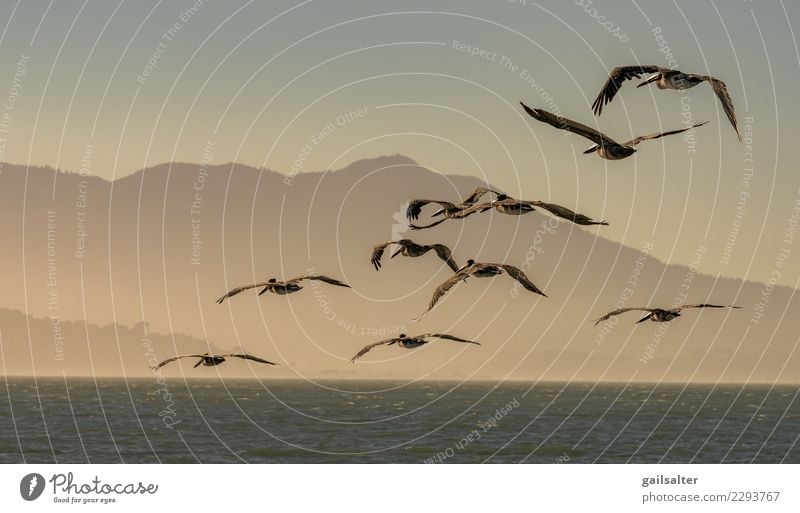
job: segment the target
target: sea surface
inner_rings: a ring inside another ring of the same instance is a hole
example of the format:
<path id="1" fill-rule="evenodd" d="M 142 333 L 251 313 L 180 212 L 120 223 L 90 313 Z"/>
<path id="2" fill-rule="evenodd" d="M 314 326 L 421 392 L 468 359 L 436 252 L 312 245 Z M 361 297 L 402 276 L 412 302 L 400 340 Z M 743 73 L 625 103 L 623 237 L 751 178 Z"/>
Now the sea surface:
<path id="1" fill-rule="evenodd" d="M 0 378 L 0 463 L 330 463 L 341 462 L 368 463 L 679 463 L 800 463 L 800 389 L 796 386 L 740 385 L 561 384 L 557 383 L 436 382 L 196 380 L 57 378 Z"/>

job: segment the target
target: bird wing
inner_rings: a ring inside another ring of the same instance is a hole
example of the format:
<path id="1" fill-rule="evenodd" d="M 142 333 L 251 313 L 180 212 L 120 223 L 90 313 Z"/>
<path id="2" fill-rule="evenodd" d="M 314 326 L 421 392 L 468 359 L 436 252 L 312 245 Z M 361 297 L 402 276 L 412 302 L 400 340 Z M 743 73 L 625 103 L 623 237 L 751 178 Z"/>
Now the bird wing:
<path id="1" fill-rule="evenodd" d="M 576 224 L 583 225 L 608 225 L 607 221 L 595 221 L 585 215 L 577 213 L 565 207 L 556 204 L 552 204 L 539 201 L 528 202 L 543 209 L 556 216 L 570 221 Z"/>
<path id="2" fill-rule="evenodd" d="M 624 82 L 633 78 L 641 78 L 641 75 L 647 73 L 656 73 L 664 70 L 663 68 L 653 65 L 635 66 L 623 66 L 614 68 L 602 88 L 592 106 L 594 113 L 599 116 L 601 114 L 603 106 L 609 103 L 614 97 L 621 87 Z"/>
<path id="3" fill-rule="evenodd" d="M 151 367 L 152 370 L 156 370 L 172 362 L 182 358 L 192 358 L 190 357 L 203 358 L 209 355 L 193 354 L 189 355 L 181 355 L 172 357 L 165 360 L 161 362 L 156 365 Z"/>
<path id="4" fill-rule="evenodd" d="M 226 358 L 231 357 L 235 357 L 243 359 L 255 361 L 261 363 L 272 365 L 277 365 L 276 363 L 269 361 L 263 359 L 249 354 L 243 353 L 231 353 L 227 354 L 220 355 Z"/>
<path id="5" fill-rule="evenodd" d="M 435 203 L 446 209 L 449 208 L 456 208 L 456 206 L 452 203 L 444 201 L 431 200 L 425 199 L 415 199 L 410 201 L 406 210 L 406 215 L 409 221 L 417 220 L 418 219 L 423 207 L 431 203 Z"/>
<path id="6" fill-rule="evenodd" d="M 478 342 L 461 338 L 446 334 L 434 333 L 423 335 L 417 338 L 436 338 L 450 340 L 460 342 L 473 344 L 478 345 L 482 345 Z"/>
<path id="7" fill-rule="evenodd" d="M 353 363 L 373 348 L 380 345 L 389 344 L 397 339 L 388 339 L 384 340 L 370 344 L 361 349 L 355 356 L 351 358 L 350 362 Z"/>
<path id="8" fill-rule="evenodd" d="M 304 280 L 312 280 L 321 281 L 329 284 L 338 286 L 351 288 L 349 284 L 323 275 L 304 275 L 288 281 L 287 283 L 298 282 Z"/>
<path id="9" fill-rule="evenodd" d="M 444 261 L 452 270 L 457 272 L 459 268 L 453 259 L 451 250 L 447 246 L 440 244 L 434 244 L 429 246 L 437 253 L 438 257 Z"/>
<path id="10" fill-rule="evenodd" d="M 736 117 L 735 111 L 732 100 L 729 94 L 725 83 L 722 81 L 710 76 L 701 77 L 708 81 L 719 100 L 727 117 L 735 130 L 737 134 L 739 141 L 742 142 L 742 137 L 739 132 Z"/>
<path id="11" fill-rule="evenodd" d="M 592 141 L 596 144 L 602 146 L 618 144 L 614 140 L 598 131 L 587 126 L 566 118 L 551 113 L 541 109 L 532 109 L 520 102 L 527 113 L 532 117 L 540 121 L 560 129 L 572 132 L 582 136 Z"/>
<path id="12" fill-rule="evenodd" d="M 595 326 L 611 317 L 630 311 L 642 311 L 653 312 L 655 309 L 644 307 L 628 307 L 624 308 L 621 308 L 608 313 L 600 318 L 593 320 Z"/>
<path id="13" fill-rule="evenodd" d="M 733 308 L 738 309 L 743 307 L 732 305 L 726 305 L 704 304 L 692 304 L 688 305 L 683 305 L 676 308 L 679 311 L 684 309 L 693 308 Z"/>
<path id="14" fill-rule="evenodd" d="M 236 295 L 240 293 L 253 288 L 264 287 L 271 284 L 268 282 L 262 282 L 254 284 L 238 287 L 231 290 L 216 300 L 217 303 L 220 304 L 226 299 Z"/>
<path id="15" fill-rule="evenodd" d="M 502 264 L 493 264 L 504 269 L 508 275 L 518 281 L 525 289 L 543 296 L 548 297 L 532 283 L 524 272 L 518 268 L 510 265 Z"/>
<path id="16" fill-rule="evenodd" d="M 702 126 L 708 123 L 708 120 L 703 122 L 697 123 L 690 126 L 682 129 L 672 130 L 664 132 L 649 134 L 644 136 L 640 136 L 630 141 L 623 143 L 623 146 L 633 146 L 638 144 L 643 141 L 648 140 L 657 139 L 665 136 L 677 134 L 690 130 L 697 127 Z"/>
<path id="17" fill-rule="evenodd" d="M 462 205 L 466 206 L 470 206 L 474 204 L 482 197 L 487 193 L 491 192 L 495 194 L 499 194 L 492 190 L 485 187 L 477 187 L 471 195 L 462 202 Z"/>
<path id="18" fill-rule="evenodd" d="M 374 246 L 371 257 L 371 261 L 377 272 L 381 267 L 381 260 L 383 256 L 385 250 L 389 245 L 397 243 L 393 241 L 389 241 Z"/>
<path id="19" fill-rule="evenodd" d="M 448 291 L 460 281 L 471 273 L 474 266 L 462 270 L 456 273 L 437 287 L 434 292 L 427 309 L 414 320 L 419 320 L 427 314 Z"/>

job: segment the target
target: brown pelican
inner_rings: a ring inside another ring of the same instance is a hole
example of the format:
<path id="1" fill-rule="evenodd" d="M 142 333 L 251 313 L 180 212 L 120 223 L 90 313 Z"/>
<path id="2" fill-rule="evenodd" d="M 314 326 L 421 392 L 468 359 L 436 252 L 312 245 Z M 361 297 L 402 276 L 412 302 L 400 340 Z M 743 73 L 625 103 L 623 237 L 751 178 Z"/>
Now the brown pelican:
<path id="1" fill-rule="evenodd" d="M 197 358 L 201 359 L 192 367 L 195 368 L 202 364 L 205 366 L 215 366 L 225 362 L 227 358 L 234 357 L 254 361 L 260 363 L 272 365 L 277 365 L 277 364 L 246 353 L 236 353 L 218 354 L 214 355 L 207 353 L 202 354 L 192 354 L 175 356 L 165 360 L 156 365 L 151 367 L 153 371 L 167 364 L 182 358 Z"/>
<path id="2" fill-rule="evenodd" d="M 342 287 L 350 287 L 347 283 L 321 275 L 304 275 L 287 281 L 278 281 L 274 278 L 269 279 L 268 281 L 234 288 L 216 300 L 219 305 L 226 299 L 249 289 L 264 287 L 258 294 L 259 296 L 268 291 L 273 293 L 282 295 L 294 293 L 304 288 L 298 282 L 305 280 L 315 280 Z"/>
<path id="3" fill-rule="evenodd" d="M 438 286 L 435 290 L 431 300 L 427 309 L 419 316 L 415 320 L 419 320 L 436 305 L 439 300 L 454 286 L 459 282 L 471 276 L 478 277 L 493 277 L 505 273 L 517 281 L 528 291 L 547 297 L 543 292 L 536 287 L 529 279 L 525 273 L 518 268 L 510 265 L 491 263 L 477 263 L 471 259 L 454 274 L 453 276 Z"/>
<path id="4" fill-rule="evenodd" d="M 400 254 L 407 257 L 418 257 L 427 253 L 433 249 L 442 261 L 443 260 L 454 272 L 459 269 L 451 255 L 451 251 L 448 247 L 441 244 L 421 245 L 415 243 L 409 239 L 402 239 L 397 241 L 390 241 L 379 244 L 374 247 L 371 258 L 371 261 L 377 272 L 381 267 L 381 259 L 386 248 L 393 244 L 398 245 L 401 247 L 390 256 L 393 258 Z"/>
<path id="5" fill-rule="evenodd" d="M 450 219 L 463 219 L 473 214 L 486 211 L 486 204 L 481 204 L 473 205 L 468 207 L 458 206 L 448 202 L 429 200 L 414 200 L 412 203 L 417 202 L 425 202 L 422 204 L 433 203 L 438 203 L 442 208 L 434 214 L 437 215 L 444 214 L 443 218 L 428 225 L 421 226 L 410 222 L 409 227 L 413 230 L 420 230 L 436 226 Z M 412 218 L 417 219 L 418 214 Z M 411 214 L 408 218 L 411 219 Z M 409 209 L 411 209 L 411 203 Z"/>
<path id="6" fill-rule="evenodd" d="M 650 73 L 654 74 L 638 84 L 637 88 L 655 82 L 658 89 L 687 90 L 703 82 L 709 82 L 714 92 L 718 98 L 728 119 L 736 132 L 741 143 L 742 139 L 738 129 L 734 107 L 725 83 L 720 80 L 708 75 L 687 74 L 679 71 L 652 65 L 643 66 L 624 66 L 614 68 L 592 106 L 595 114 L 600 115 L 604 105 L 610 103 L 625 81 L 635 78 L 640 79 L 642 74 Z"/>
<path id="7" fill-rule="evenodd" d="M 636 323 L 640 323 L 649 319 L 655 322 L 668 322 L 680 316 L 683 309 L 694 308 L 741 308 L 740 306 L 730 305 L 698 304 L 684 305 L 669 309 L 641 307 L 620 308 L 607 314 L 600 318 L 595 320 L 595 326 L 613 316 L 630 311 L 644 311 L 649 313 L 645 316 Z"/>
<path id="8" fill-rule="evenodd" d="M 520 102 L 523 107 L 528 114 L 539 121 L 547 123 L 557 128 L 573 132 L 593 141 L 595 145 L 582 152 L 586 154 L 596 151 L 600 157 L 610 160 L 620 160 L 628 157 L 637 151 L 634 147 L 641 142 L 679 133 L 704 125 L 707 121 L 694 124 L 686 128 L 640 136 L 634 139 L 620 144 L 599 131 L 569 119 L 558 116 L 541 109 L 532 109 Z"/>
<path id="9" fill-rule="evenodd" d="M 540 201 L 532 201 L 518 200 L 510 197 L 504 194 L 499 194 L 494 202 L 483 204 L 485 207 L 483 211 L 493 208 L 501 213 L 509 215 L 521 215 L 535 211 L 535 207 L 539 207 L 549 212 L 557 217 L 568 220 L 576 224 L 583 225 L 608 225 L 607 221 L 595 221 L 584 215 L 574 212 L 567 208 L 556 204 L 547 203 Z"/>
<path id="10" fill-rule="evenodd" d="M 391 345 L 396 344 L 401 347 L 409 349 L 415 349 L 432 341 L 428 339 L 435 338 L 449 340 L 478 345 L 481 343 L 445 334 L 432 333 L 421 335 L 414 337 L 409 337 L 401 333 L 398 337 L 376 342 L 368 345 L 361 349 L 349 362 L 353 363 L 373 348 L 380 345 Z"/>
<path id="11" fill-rule="evenodd" d="M 479 199 L 490 192 L 498 196 L 497 192 L 485 187 L 479 186 L 459 205 L 450 202 L 424 199 L 415 199 L 410 202 L 405 213 L 410 223 L 418 219 L 423 207 L 431 203 L 437 203 L 441 208 L 431 214 L 432 218 L 440 215 L 444 215 L 445 219 L 452 218 L 462 218 L 476 212 L 472 209 L 467 213 L 463 212 L 476 204 Z"/>

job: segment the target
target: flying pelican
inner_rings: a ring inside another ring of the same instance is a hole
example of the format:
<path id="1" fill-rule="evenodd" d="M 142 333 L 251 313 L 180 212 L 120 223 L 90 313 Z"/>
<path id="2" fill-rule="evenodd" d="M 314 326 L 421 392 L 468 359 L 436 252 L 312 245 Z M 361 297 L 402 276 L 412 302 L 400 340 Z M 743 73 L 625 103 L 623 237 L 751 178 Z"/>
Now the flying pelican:
<path id="1" fill-rule="evenodd" d="M 342 287 L 350 287 L 350 285 L 338 280 L 321 275 L 305 275 L 286 281 L 278 281 L 274 278 L 269 279 L 268 281 L 234 288 L 216 300 L 217 304 L 221 304 L 225 299 L 229 298 L 249 289 L 263 287 L 263 288 L 258 294 L 259 296 L 268 291 L 273 293 L 282 295 L 289 294 L 299 291 L 303 288 L 298 282 L 305 280 L 315 280 Z"/>
<path id="2" fill-rule="evenodd" d="M 393 258 L 400 254 L 409 257 L 418 257 L 427 253 L 433 249 L 442 261 L 443 260 L 453 271 L 457 271 L 459 267 L 452 258 L 450 249 L 446 246 L 441 244 L 421 245 L 415 243 L 409 239 L 402 239 L 395 241 L 390 241 L 379 244 L 374 247 L 371 258 L 371 261 L 377 272 L 381 267 L 381 260 L 385 250 L 389 245 L 395 244 L 401 247 L 390 256 Z"/>
<path id="3" fill-rule="evenodd" d="M 457 218 L 460 212 L 476 204 L 478 200 L 488 193 L 492 193 L 498 195 L 499 193 L 491 189 L 485 187 L 479 186 L 459 205 L 450 202 L 424 199 L 415 199 L 410 202 L 406 210 L 406 216 L 410 222 L 418 219 L 423 207 L 431 203 L 437 203 L 441 208 L 430 215 L 433 217 L 443 215 L 447 218 Z"/>
<path id="4" fill-rule="evenodd" d="M 422 314 L 414 320 L 417 321 L 424 317 L 451 288 L 461 281 L 471 276 L 478 277 L 493 277 L 505 273 L 517 281 L 528 291 L 547 297 L 543 292 L 536 287 L 529 279 L 525 273 L 518 268 L 510 265 L 491 263 L 476 263 L 473 259 L 469 259 L 466 264 L 459 269 L 453 276 L 438 286 L 435 290 L 428 307 Z"/>
<path id="5" fill-rule="evenodd" d="M 444 217 L 430 224 L 422 226 L 409 222 L 409 227 L 413 230 L 420 230 L 436 226 L 450 219 L 463 219 L 473 214 L 485 211 L 487 204 L 478 204 L 467 207 L 458 206 L 448 202 L 431 200 L 413 200 L 408 208 L 408 212 L 411 212 L 412 205 L 416 202 L 420 207 L 414 206 L 417 213 L 413 215 L 409 213 L 408 215 L 409 219 L 418 219 L 418 213 L 422 206 L 431 203 L 438 203 L 442 208 L 433 215 L 443 214 Z"/>
<path id="6" fill-rule="evenodd" d="M 595 145 L 582 152 L 586 154 L 596 151 L 600 157 L 610 160 L 620 160 L 628 157 L 637 151 L 634 147 L 641 142 L 679 133 L 704 125 L 707 121 L 694 124 L 686 128 L 651 134 L 637 137 L 632 140 L 622 143 L 618 143 L 606 135 L 592 128 L 574 121 L 551 113 L 541 109 L 532 109 L 520 102 L 523 107 L 528 114 L 539 121 L 547 123 L 557 128 L 575 133 L 593 141 Z"/>
<path id="7" fill-rule="evenodd" d="M 397 337 L 377 342 L 368 345 L 361 349 L 349 362 L 353 363 L 373 348 L 380 345 L 391 345 L 396 344 L 401 347 L 408 349 L 413 349 L 431 342 L 429 339 L 434 338 L 450 340 L 465 343 L 479 345 L 481 343 L 445 334 L 432 333 L 421 335 L 414 337 L 408 337 L 402 333 Z"/>
<path id="8" fill-rule="evenodd" d="M 650 73 L 654 74 L 636 86 L 641 87 L 654 82 L 659 89 L 687 90 L 703 82 L 709 82 L 714 92 L 718 98 L 728 119 L 736 132 L 741 143 L 742 139 L 738 129 L 734 107 L 725 83 L 720 80 L 708 75 L 687 74 L 679 71 L 652 65 L 643 66 L 624 66 L 614 68 L 592 106 L 595 114 L 599 116 L 604 105 L 610 103 L 625 81 L 635 78 L 640 79 L 642 74 Z"/>
<path id="9" fill-rule="evenodd" d="M 668 322 L 680 316 L 683 309 L 694 308 L 732 308 L 737 309 L 741 308 L 740 306 L 730 305 L 698 304 L 684 305 L 669 309 L 641 307 L 620 308 L 607 314 L 600 318 L 595 320 L 595 326 L 613 316 L 630 311 L 644 311 L 649 313 L 646 316 L 640 319 L 637 323 L 643 322 L 649 319 L 655 322 Z"/>
<path id="10" fill-rule="evenodd" d="M 192 367 L 195 368 L 202 364 L 205 366 L 215 366 L 225 362 L 227 358 L 234 357 L 254 361 L 265 364 L 273 365 L 277 365 L 277 364 L 246 353 L 232 353 L 212 355 L 208 353 L 202 354 L 192 354 L 175 356 L 165 360 L 156 365 L 151 367 L 152 370 L 156 370 L 167 364 L 182 358 L 197 358 L 201 359 Z"/>
<path id="11" fill-rule="evenodd" d="M 480 212 L 493 208 L 501 213 L 509 215 L 521 215 L 535 211 L 535 207 L 539 207 L 549 212 L 557 217 L 568 220 L 576 224 L 583 225 L 608 225 L 607 221 L 595 221 L 584 215 L 574 212 L 567 208 L 556 204 L 547 203 L 540 201 L 532 201 L 518 200 L 510 197 L 504 194 L 499 194 L 494 202 L 483 204 L 486 207 Z"/>

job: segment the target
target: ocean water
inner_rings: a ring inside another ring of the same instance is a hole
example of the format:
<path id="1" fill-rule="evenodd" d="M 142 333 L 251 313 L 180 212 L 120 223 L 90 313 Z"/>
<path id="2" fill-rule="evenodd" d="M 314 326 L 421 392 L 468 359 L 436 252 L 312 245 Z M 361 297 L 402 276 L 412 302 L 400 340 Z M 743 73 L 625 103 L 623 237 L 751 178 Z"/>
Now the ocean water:
<path id="1" fill-rule="evenodd" d="M 0 463 L 238 463 L 324 463 L 345 462 L 368 463 L 622 463 L 626 462 L 661 463 L 800 463 L 800 388 L 795 386 L 739 385 L 560 384 L 496 383 L 345 381 L 168 380 L 160 384 L 153 379 L 1 378 L 0 383 Z"/>

